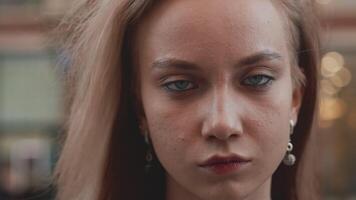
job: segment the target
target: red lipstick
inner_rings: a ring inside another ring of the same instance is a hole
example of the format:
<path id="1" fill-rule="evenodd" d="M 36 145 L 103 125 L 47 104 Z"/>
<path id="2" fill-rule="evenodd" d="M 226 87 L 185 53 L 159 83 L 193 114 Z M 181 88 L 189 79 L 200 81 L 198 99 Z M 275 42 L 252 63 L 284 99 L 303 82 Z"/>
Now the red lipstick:
<path id="1" fill-rule="evenodd" d="M 198 165 L 201 167 L 207 169 L 215 173 L 216 174 L 221 175 L 237 171 L 238 170 L 245 165 L 250 162 L 250 160 L 241 156 L 236 155 L 234 154 L 235 155 L 225 156 L 219 156 L 217 155 L 213 156 L 201 164 Z"/>

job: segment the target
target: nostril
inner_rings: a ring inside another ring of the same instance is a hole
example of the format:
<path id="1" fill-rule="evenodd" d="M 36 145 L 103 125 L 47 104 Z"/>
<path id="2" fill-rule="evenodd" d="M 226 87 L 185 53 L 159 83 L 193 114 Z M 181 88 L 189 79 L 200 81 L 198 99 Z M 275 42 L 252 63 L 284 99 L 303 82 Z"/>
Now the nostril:
<path id="1" fill-rule="evenodd" d="M 206 135 L 207 140 L 211 140 L 209 141 L 216 140 L 229 140 L 237 138 L 240 134 L 239 131 L 235 131 L 231 130 L 232 131 L 225 130 L 227 131 L 212 131 L 207 134 Z"/>
<path id="2" fill-rule="evenodd" d="M 236 138 L 237 138 L 239 134 L 232 134 L 228 137 L 233 139 Z"/>
<path id="3" fill-rule="evenodd" d="M 216 139 L 216 137 L 212 135 L 209 135 L 207 139 L 211 141 Z"/>

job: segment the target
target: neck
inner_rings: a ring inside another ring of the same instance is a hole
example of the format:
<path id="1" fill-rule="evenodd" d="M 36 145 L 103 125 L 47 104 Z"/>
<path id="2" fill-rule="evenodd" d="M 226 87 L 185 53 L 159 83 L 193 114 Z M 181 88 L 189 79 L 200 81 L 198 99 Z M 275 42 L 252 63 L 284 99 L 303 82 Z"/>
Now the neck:
<path id="1" fill-rule="evenodd" d="M 167 183 L 166 200 L 183 200 L 181 199 L 188 200 L 211 200 L 209 199 L 203 199 L 197 196 L 191 192 L 184 188 L 178 183 L 176 181 L 169 177 L 167 177 Z M 246 195 L 248 196 L 239 197 L 241 198 L 231 199 L 232 200 L 271 200 L 271 178 L 267 180 L 254 191 L 250 192 L 251 193 Z"/>

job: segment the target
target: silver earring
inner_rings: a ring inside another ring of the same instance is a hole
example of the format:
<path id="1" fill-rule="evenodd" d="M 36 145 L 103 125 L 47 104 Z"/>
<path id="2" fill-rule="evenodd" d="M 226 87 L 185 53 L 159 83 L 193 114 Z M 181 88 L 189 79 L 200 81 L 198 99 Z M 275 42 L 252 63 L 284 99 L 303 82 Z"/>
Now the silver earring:
<path id="1" fill-rule="evenodd" d="M 153 159 L 152 150 L 150 142 L 148 135 L 148 132 L 146 131 L 144 131 L 145 142 L 148 147 L 147 151 L 146 152 L 145 158 L 146 162 L 145 167 L 145 172 L 147 173 L 152 170 L 153 166 Z"/>
<path id="2" fill-rule="evenodd" d="M 283 163 L 288 166 L 290 166 L 294 165 L 296 161 L 296 156 L 291 153 L 293 149 L 293 143 L 292 145 L 291 140 L 289 140 L 289 142 L 287 146 L 287 151 L 283 159 Z M 290 135 L 292 135 L 293 134 L 294 124 L 293 120 L 290 120 Z"/>

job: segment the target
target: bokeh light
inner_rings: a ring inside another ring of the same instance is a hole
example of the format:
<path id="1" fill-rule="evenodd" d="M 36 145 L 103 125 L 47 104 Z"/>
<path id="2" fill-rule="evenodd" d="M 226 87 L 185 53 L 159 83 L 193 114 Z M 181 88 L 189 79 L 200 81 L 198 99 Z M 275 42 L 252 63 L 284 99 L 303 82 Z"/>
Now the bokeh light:
<path id="1" fill-rule="evenodd" d="M 331 77 L 335 75 L 335 73 L 336 73 L 343 68 L 344 64 L 344 59 L 342 55 L 336 52 L 329 52 L 323 56 L 321 63 L 321 72 L 323 77 Z"/>
<path id="2" fill-rule="evenodd" d="M 329 121 L 331 120 L 335 120 L 343 116 L 344 115 L 347 108 L 346 104 L 343 99 L 332 97 L 322 98 L 320 105 L 320 116 L 321 120 Z"/>
<path id="3" fill-rule="evenodd" d="M 337 52 L 333 51 L 334 52 L 329 52 L 325 54 L 322 58 L 321 63 L 321 73 L 322 77 L 321 82 L 321 93 L 322 97 L 331 97 L 335 96 L 336 97 L 341 89 L 341 88 L 345 87 L 350 84 L 352 77 L 350 70 L 345 67 L 345 61 L 343 55 Z"/>
<path id="4" fill-rule="evenodd" d="M 351 81 L 352 77 L 351 73 L 347 68 L 343 67 L 335 74 L 336 75 L 330 78 L 330 79 L 333 84 L 337 87 L 344 87 L 348 85 Z"/>
<path id="5" fill-rule="evenodd" d="M 321 80 L 321 91 L 322 93 L 328 95 L 326 96 L 331 96 L 337 94 L 340 88 L 339 87 L 335 87 L 333 83 L 331 81 L 327 80 Z"/>

